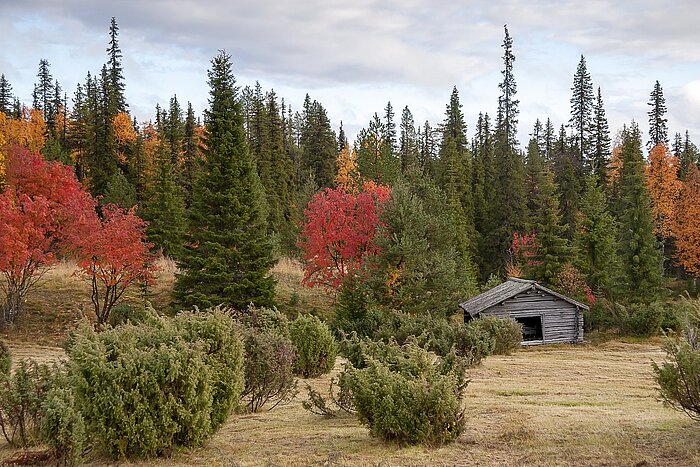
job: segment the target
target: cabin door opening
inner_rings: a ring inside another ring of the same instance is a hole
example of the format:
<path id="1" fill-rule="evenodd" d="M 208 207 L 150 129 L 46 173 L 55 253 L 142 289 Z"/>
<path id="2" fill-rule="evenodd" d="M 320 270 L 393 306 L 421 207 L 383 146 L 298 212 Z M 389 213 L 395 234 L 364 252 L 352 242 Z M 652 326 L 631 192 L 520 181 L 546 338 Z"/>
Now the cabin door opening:
<path id="1" fill-rule="evenodd" d="M 522 324 L 523 340 L 524 342 L 531 341 L 543 341 L 542 316 L 532 316 L 530 317 L 519 317 L 513 318 L 518 322 Z"/>

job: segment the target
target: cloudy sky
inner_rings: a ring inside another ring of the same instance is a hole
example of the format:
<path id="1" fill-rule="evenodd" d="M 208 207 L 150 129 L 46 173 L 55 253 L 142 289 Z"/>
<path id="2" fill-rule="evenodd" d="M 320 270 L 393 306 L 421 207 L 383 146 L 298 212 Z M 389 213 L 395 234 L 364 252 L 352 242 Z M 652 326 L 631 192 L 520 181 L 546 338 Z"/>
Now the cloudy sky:
<path id="1" fill-rule="evenodd" d="M 582 53 L 585 57 L 595 86 L 601 87 L 612 132 L 634 118 L 647 133 L 647 104 L 655 79 L 660 81 L 667 99 L 670 134 L 688 129 L 694 142 L 700 143 L 700 1 L 603 0 L 574 1 L 418 0 L 304 0 L 207 0 L 0 0 L 0 73 L 4 73 L 21 99 L 29 102 L 39 59 L 48 58 L 53 74 L 71 94 L 88 71 L 97 72 L 106 59 L 107 33 L 111 15 L 118 19 L 127 88 L 126 93 L 132 111 L 140 120 L 151 119 L 156 102 L 162 105 L 175 93 L 182 102 L 191 101 L 198 113 L 207 105 L 206 68 L 219 48 L 232 54 L 239 85 L 253 84 L 257 79 L 265 89 L 273 88 L 298 110 L 307 92 L 325 105 L 336 129 L 341 121 L 352 136 L 390 101 L 398 113 L 408 104 L 417 122 L 441 120 L 453 85 L 459 89 L 471 137 L 478 112 L 495 114 L 502 61 L 503 25 L 507 23 L 514 40 L 515 72 L 520 102 L 520 138 L 523 146 L 536 118 L 551 118 L 557 127 L 568 120 L 572 78 Z"/>

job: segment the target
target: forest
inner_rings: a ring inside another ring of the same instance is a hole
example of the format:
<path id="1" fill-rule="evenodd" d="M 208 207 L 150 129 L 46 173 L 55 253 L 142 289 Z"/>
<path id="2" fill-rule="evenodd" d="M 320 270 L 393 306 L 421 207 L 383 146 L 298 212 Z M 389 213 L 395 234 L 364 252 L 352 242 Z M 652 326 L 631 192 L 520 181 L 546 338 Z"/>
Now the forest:
<path id="1" fill-rule="evenodd" d="M 457 86 L 449 93 L 442 122 L 415 122 L 410 108 L 396 109 L 388 101 L 350 142 L 341 122 L 331 122 L 325 106 L 307 94 L 301 108 L 295 110 L 273 90 L 237 85 L 233 57 L 222 51 L 212 58 L 206 79 L 209 86 L 208 108 L 199 116 L 183 95 L 155 107 L 152 120 L 138 121 L 129 111 L 117 20 L 112 17 L 104 65 L 71 90 L 63 89 L 47 58 L 40 59 L 32 96 L 16 96 L 4 74 L 0 74 L 0 291 L 5 337 L 20 326 L 32 295 L 41 295 L 45 276 L 59 264 L 72 264 L 93 306 L 62 339 L 68 362 L 54 368 L 31 361 L 11 362 L 7 345 L 0 347 L 0 427 L 10 446 L 28 446 L 41 439 L 53 458 L 76 464 L 98 452 L 114 459 L 168 457 L 174 448 L 202 446 L 237 411 L 256 413 L 294 402 L 303 393 L 305 410 L 330 418 L 353 414 L 372 436 L 391 442 L 437 447 L 458 441 L 468 427 L 463 402 L 470 374 L 490 355 L 509 355 L 519 350 L 522 333 L 516 322 L 484 318 L 465 324 L 456 305 L 513 277 L 531 279 L 590 306 L 584 317 L 586 332 L 600 339 L 644 338 L 662 347 L 675 362 L 652 366 L 662 399 L 697 420 L 700 383 L 688 389 L 683 363 L 700 375 L 695 339 L 672 338 L 692 334 L 700 319 L 700 152 L 685 128 L 669 129 L 666 102 L 660 81 L 649 80 L 648 122 L 631 122 L 618 129 L 609 129 L 602 89 L 595 86 L 583 55 L 572 75 L 569 121 L 557 122 L 542 114 L 524 142 L 518 141 L 517 49 L 506 25 L 503 31 L 500 95 L 493 112 L 479 112 L 477 122 L 466 122 Z M 282 297 L 280 278 L 272 269 L 286 261 L 301 269 L 291 295 Z M 154 296 L 165 261 L 175 261 L 166 301 Z M 29 391 L 36 405 L 17 412 L 17 401 Z M 322 297 L 318 307 L 306 306 L 306 293 Z M 331 374 L 328 392 L 312 379 Z M 104 407 L 120 407 L 112 417 L 104 413 Z M 149 422 L 133 419 L 130 410 Z"/>

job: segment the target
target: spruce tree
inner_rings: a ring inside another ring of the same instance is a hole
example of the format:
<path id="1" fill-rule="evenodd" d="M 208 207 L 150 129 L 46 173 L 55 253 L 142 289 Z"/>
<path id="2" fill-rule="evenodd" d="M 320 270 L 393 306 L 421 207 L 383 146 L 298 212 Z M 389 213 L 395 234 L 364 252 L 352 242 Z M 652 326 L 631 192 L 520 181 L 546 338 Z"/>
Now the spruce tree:
<path id="1" fill-rule="evenodd" d="M 419 162 L 419 145 L 413 116 L 407 105 L 403 110 L 400 126 L 399 155 L 401 162 L 401 168 L 403 174 L 418 169 Z"/>
<path id="2" fill-rule="evenodd" d="M 526 156 L 526 181 L 528 193 L 528 230 L 532 231 L 536 230 L 536 223 L 539 209 L 542 204 L 541 198 L 545 172 L 545 161 L 540 149 L 540 145 L 537 143 L 536 132 L 533 132 L 533 136 L 528 145 Z"/>
<path id="3" fill-rule="evenodd" d="M 541 153 L 545 159 L 547 161 L 551 162 L 553 158 L 553 152 L 554 144 L 556 136 L 553 124 L 549 118 L 548 118 L 546 123 L 541 141 L 539 143 Z"/>
<path id="4" fill-rule="evenodd" d="M 41 111 L 48 130 L 53 131 L 55 123 L 56 110 L 53 104 L 54 84 L 53 78 L 50 72 L 50 65 L 47 59 L 41 59 L 39 63 L 39 67 L 37 75 L 38 81 L 34 86 L 33 97 L 33 107 Z"/>
<path id="5" fill-rule="evenodd" d="M 523 158 L 517 148 L 517 120 L 519 100 L 514 99 L 517 89 L 513 72 L 514 55 L 512 50 L 513 42 L 505 26 L 505 36 L 503 44 L 504 54 L 503 80 L 499 85 L 501 92 L 498 103 L 498 110 L 495 135 L 493 164 L 494 170 L 493 195 L 489 201 L 489 224 L 484 235 L 487 242 L 483 263 L 489 267 L 481 273 L 487 277 L 492 273 L 502 270 L 505 265 L 506 256 L 511 244 L 514 233 L 523 230 L 526 222 L 525 217 L 527 210 L 526 202 L 525 169 Z"/>
<path id="6" fill-rule="evenodd" d="M 581 190 L 580 182 L 575 172 L 572 156 L 564 155 L 558 161 L 558 168 L 556 180 L 559 187 L 561 216 L 565 229 L 565 235 L 568 240 L 573 240 L 576 231 Z"/>
<path id="7" fill-rule="evenodd" d="M 184 126 L 183 151 L 183 163 L 180 182 L 184 189 L 184 196 L 185 204 L 188 209 L 191 204 L 194 182 L 198 175 L 201 167 L 200 142 L 197 133 L 199 126 L 192 105 L 189 101 Z"/>
<path id="8" fill-rule="evenodd" d="M 187 222 L 182 188 L 177 184 L 177 177 L 175 167 L 172 162 L 169 142 L 161 140 L 158 146 L 156 177 L 153 185 L 144 203 L 143 212 L 143 218 L 149 222 L 147 229 L 148 238 L 164 255 L 174 258 L 178 258 L 182 255 L 187 227 Z"/>
<path id="9" fill-rule="evenodd" d="M 531 268 L 534 279 L 549 284 L 553 284 L 562 267 L 568 260 L 570 250 L 564 237 L 565 229 L 561 224 L 557 194 L 557 189 L 552 171 L 547 166 L 543 166 L 540 178 L 540 189 L 535 208 L 536 214 L 534 229 L 536 234 L 537 244 L 535 263 Z"/>
<path id="10" fill-rule="evenodd" d="M 584 169 L 588 169 L 591 164 L 592 149 L 593 117 L 595 104 L 591 77 L 587 70 L 585 58 L 582 54 L 573 81 L 573 85 L 571 89 L 573 94 L 570 100 L 571 106 L 571 116 L 569 121 L 569 125 L 573 134 L 573 149 L 577 157 L 575 170 L 579 173 Z"/>
<path id="11" fill-rule="evenodd" d="M 12 87 L 9 82 L 6 78 L 4 74 L 0 74 L 0 112 L 4 113 L 7 116 L 11 115 L 13 102 Z"/>
<path id="12" fill-rule="evenodd" d="M 667 110 L 662 88 L 658 80 L 657 80 L 651 93 L 648 105 L 651 107 L 647 114 L 649 118 L 649 140 L 646 147 L 650 150 L 658 144 L 663 144 L 667 146 L 669 142 L 668 135 L 667 119 L 664 117 Z"/>
<path id="13" fill-rule="evenodd" d="M 619 181 L 619 200 L 617 208 L 619 223 L 619 241 L 623 270 L 625 291 L 629 299 L 634 300 L 646 301 L 654 298 L 661 283 L 662 259 L 656 240 L 650 198 L 646 189 L 644 159 L 642 152 L 640 134 L 637 125 L 633 122 L 631 127 L 623 130 L 622 162 L 623 164 Z"/>
<path id="14" fill-rule="evenodd" d="M 617 228 L 614 217 L 607 211 L 607 204 L 601 183 L 597 180 L 595 174 L 587 177 L 585 193 L 581 201 L 581 219 L 575 239 L 575 265 L 585 276 L 588 285 L 597 293 L 611 291 L 619 274 L 619 260 L 616 248 L 617 241 L 616 236 Z"/>
<path id="15" fill-rule="evenodd" d="M 298 143 L 301 153 L 299 157 L 299 182 L 301 183 L 312 173 L 316 181 L 322 188 L 332 186 L 337 169 L 336 165 L 337 149 L 337 139 L 331 127 L 325 108 L 318 101 L 312 101 L 307 94 L 304 104 L 304 108 L 298 123 Z"/>
<path id="16" fill-rule="evenodd" d="M 683 139 L 682 148 L 680 156 L 680 175 L 681 179 L 685 180 L 689 168 L 691 164 L 696 164 L 700 163 L 700 153 L 697 147 L 690 139 L 688 130 L 686 130 L 685 135 Z"/>
<path id="17" fill-rule="evenodd" d="M 604 109 L 601 90 L 598 86 L 596 102 L 594 106 L 593 129 L 593 136 L 592 171 L 596 176 L 596 180 L 604 186 L 607 182 L 607 172 L 610 161 L 610 134 L 607 120 Z"/>
<path id="18" fill-rule="evenodd" d="M 109 109 L 113 114 L 126 111 L 127 107 L 126 101 L 124 95 L 125 87 L 122 63 L 121 65 L 122 53 L 119 44 L 118 38 L 119 30 L 115 17 L 112 17 L 110 22 L 109 35 L 110 39 L 108 48 L 106 50 L 108 54 L 107 68 L 108 66 L 107 85 L 108 93 L 107 100 Z"/>
<path id="19" fill-rule="evenodd" d="M 391 102 L 388 102 L 384 110 L 384 119 L 385 139 L 388 146 L 388 150 L 391 156 L 393 157 L 396 151 L 397 145 L 397 138 L 396 125 L 394 121 L 395 114 Z"/>
<path id="20" fill-rule="evenodd" d="M 267 213 L 263 190 L 253 162 L 248 152 L 243 125 L 243 113 L 237 94 L 230 56 L 222 51 L 211 61 L 212 65 L 208 73 L 210 90 L 209 108 L 205 113 L 206 134 L 203 173 L 196 179 L 190 211 L 188 243 L 179 264 L 182 271 L 177 277 L 174 289 L 174 297 L 178 305 L 185 307 L 197 306 L 204 308 L 222 304 L 243 310 L 251 302 L 262 307 L 273 304 L 275 282 L 269 271 L 273 263 L 271 242 L 267 232 Z"/>

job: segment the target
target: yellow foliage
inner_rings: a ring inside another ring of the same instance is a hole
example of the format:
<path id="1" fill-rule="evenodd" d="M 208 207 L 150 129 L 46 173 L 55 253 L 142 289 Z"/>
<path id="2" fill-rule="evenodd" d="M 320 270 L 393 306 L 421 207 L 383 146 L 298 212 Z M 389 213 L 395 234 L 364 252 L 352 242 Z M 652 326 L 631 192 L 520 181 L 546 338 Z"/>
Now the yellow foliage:
<path id="1" fill-rule="evenodd" d="M 658 143 L 649 154 L 649 164 L 646 168 L 646 183 L 651 198 L 655 224 L 655 233 L 664 237 L 670 237 L 672 233 L 676 207 L 682 188 L 682 182 L 678 179 L 679 163 L 678 158 L 672 155 L 666 146 Z"/>
<path id="2" fill-rule="evenodd" d="M 357 155 L 354 149 L 350 151 L 347 145 L 338 153 L 337 162 L 338 171 L 334 181 L 337 187 L 340 188 L 349 193 L 357 193 L 358 191 L 360 178 L 357 163 Z"/>
<path id="3" fill-rule="evenodd" d="M 0 112 L 0 173 L 4 173 L 4 162 L 6 158 L 6 145 L 15 144 L 25 147 L 34 152 L 38 152 L 43 148 L 45 141 L 45 137 L 46 125 L 40 112 L 36 108 L 28 112 L 24 112 L 23 118 L 19 119 L 8 118 L 4 113 Z"/>

